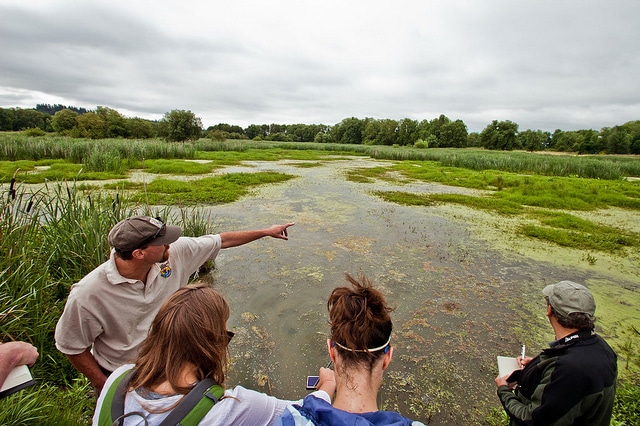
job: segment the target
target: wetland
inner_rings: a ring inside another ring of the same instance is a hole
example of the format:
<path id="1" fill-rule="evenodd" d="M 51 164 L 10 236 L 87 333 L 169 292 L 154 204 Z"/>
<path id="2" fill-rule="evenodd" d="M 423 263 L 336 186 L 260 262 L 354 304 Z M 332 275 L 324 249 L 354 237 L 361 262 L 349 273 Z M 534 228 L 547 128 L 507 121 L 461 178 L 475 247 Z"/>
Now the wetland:
<path id="1" fill-rule="evenodd" d="M 406 191 L 424 194 L 471 193 L 468 189 L 418 181 L 396 184 L 381 180 L 365 183 L 347 181 L 347 173 L 355 169 L 385 166 L 384 162 L 357 157 L 302 167 L 300 161 L 249 162 L 244 165 L 255 170 L 286 173 L 297 177 L 286 182 L 258 188 L 238 201 L 210 208 L 219 230 L 246 229 L 293 221 L 288 242 L 263 240 L 220 253 L 213 276 L 214 285 L 229 299 L 232 309 L 230 324 L 238 337 L 232 344 L 233 367 L 231 377 L 243 386 L 260 387 L 284 399 L 301 397 L 305 375 L 314 373 L 327 359 L 325 341 L 327 333 L 326 299 L 333 288 L 344 284 L 344 272 L 367 275 L 395 305 L 393 344 L 396 350 L 379 396 L 381 408 L 394 409 L 431 424 L 479 424 L 498 403 L 495 394 L 496 356 L 516 354 L 523 343 L 535 353 L 554 337 L 544 315 L 544 302 L 539 291 L 547 284 L 569 278 L 595 288 L 599 304 L 629 306 L 615 324 L 603 330 L 604 334 L 622 332 L 626 324 L 640 325 L 637 266 L 615 258 L 601 258 L 594 266 L 569 250 L 534 241 L 528 242 L 509 234 L 510 220 L 460 206 L 442 204 L 430 207 L 398 205 L 373 195 L 380 191 Z M 228 172 L 247 172 L 244 167 L 232 167 Z"/>
<path id="2" fill-rule="evenodd" d="M 344 273 L 367 275 L 394 307 L 393 358 L 379 395 L 379 406 L 434 425 L 501 424 L 500 405 L 495 395 L 496 355 L 516 356 L 524 343 L 528 353 L 536 354 L 554 338 L 544 313 L 543 286 L 566 279 L 584 283 L 593 291 L 597 302 L 597 329 L 619 353 L 621 376 L 639 373 L 638 351 L 640 323 L 640 181 L 581 179 L 572 168 L 570 176 L 538 175 L 533 171 L 506 172 L 452 164 L 463 159 L 496 158 L 508 165 L 530 157 L 543 166 L 550 155 L 423 150 L 403 159 L 407 150 L 355 147 L 352 151 L 324 150 L 323 144 L 296 148 L 263 147 L 259 149 L 188 151 L 189 146 L 163 145 L 155 160 L 130 153 L 117 158 L 99 150 L 120 145 L 120 141 L 90 145 L 96 169 L 64 159 L 0 161 L 4 203 L 3 229 L 17 230 L 3 235 L 0 248 L 7 253 L 0 304 L 3 335 L 36 342 L 43 355 L 52 345 L 48 332 L 55 325 L 69 285 L 106 258 L 105 235 L 121 214 L 129 214 L 117 201 L 130 196 L 141 212 L 185 219 L 185 205 L 197 205 L 198 218 L 187 217 L 189 223 L 206 218 L 208 231 L 218 232 L 266 227 L 274 223 L 295 222 L 288 241 L 264 239 L 219 253 L 213 271 L 199 275 L 225 295 L 231 305 L 230 329 L 237 333 L 230 346 L 231 364 L 228 385 L 240 384 L 281 398 L 298 399 L 305 395 L 304 380 L 327 363 L 326 339 L 328 331 L 326 301 L 333 287 L 344 285 Z M 75 373 L 56 351 L 41 358 L 34 371 L 44 383 L 51 382 L 74 393 L 55 398 L 86 401 L 87 384 L 80 379 L 68 379 Z M 13 175 L 22 191 L 32 191 L 42 198 L 48 218 L 60 216 L 61 221 L 33 222 L 33 238 L 29 226 L 13 227 L 11 213 L 31 210 L 29 197 L 12 201 Z M 628 174 L 636 179 L 635 159 L 623 159 Z M 55 175 L 61 182 L 51 200 L 46 199 Z M 578 158 L 570 163 L 597 163 L 597 170 L 602 159 Z M 118 171 L 101 170 L 103 162 L 118 166 Z M 48 262 L 45 268 L 34 262 L 45 253 Z M 170 161 L 166 149 L 180 149 Z M 73 403 L 88 413 L 93 408 Z M 205 231 L 190 229 L 191 236 Z"/>

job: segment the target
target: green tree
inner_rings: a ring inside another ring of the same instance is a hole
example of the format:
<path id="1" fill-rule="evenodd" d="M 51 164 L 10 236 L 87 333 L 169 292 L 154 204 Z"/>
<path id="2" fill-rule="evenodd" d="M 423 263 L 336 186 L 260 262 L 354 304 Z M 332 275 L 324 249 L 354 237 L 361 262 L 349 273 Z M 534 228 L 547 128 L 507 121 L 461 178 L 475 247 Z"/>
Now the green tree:
<path id="1" fill-rule="evenodd" d="M 640 131 L 637 131 L 631 135 L 630 148 L 630 153 L 633 154 L 640 154 Z"/>
<path id="2" fill-rule="evenodd" d="M 88 113 L 77 116 L 77 127 L 71 130 L 71 136 L 94 139 L 100 139 L 107 138 L 108 124 L 104 118 L 94 112 L 90 112 Z"/>
<path id="3" fill-rule="evenodd" d="M 398 122 L 396 120 L 386 119 L 381 120 L 371 120 L 366 123 L 363 138 L 363 143 L 374 145 L 385 145 L 390 146 L 395 144 L 398 142 L 397 137 Z"/>
<path id="4" fill-rule="evenodd" d="M 54 131 L 60 134 L 66 135 L 70 133 L 78 125 L 77 121 L 78 113 L 69 109 L 65 108 L 56 112 L 53 117 L 51 121 L 51 125 Z"/>
<path id="5" fill-rule="evenodd" d="M 244 131 L 245 135 L 250 139 L 260 138 L 264 139 L 268 133 L 268 125 L 264 124 L 262 125 L 250 124 Z"/>
<path id="6" fill-rule="evenodd" d="M 547 144 L 549 134 L 540 130 L 529 130 L 531 129 L 520 132 L 517 136 L 518 145 L 531 152 L 544 150 Z"/>
<path id="7" fill-rule="evenodd" d="M 452 121 L 442 113 L 439 117 L 429 121 L 429 134 L 436 136 L 436 141 L 434 145 L 429 147 L 441 147 L 441 134 L 443 127 L 450 123 Z"/>
<path id="8" fill-rule="evenodd" d="M 485 149 L 496 150 L 511 150 L 520 148 L 517 144 L 516 136 L 518 132 L 518 125 L 515 123 L 508 120 L 498 122 L 497 120 L 494 120 L 481 132 L 480 137 L 482 145 Z"/>
<path id="9" fill-rule="evenodd" d="M 16 118 L 15 110 L 10 108 L 6 109 L 0 108 L 0 131 L 10 131 L 14 130 L 14 125 Z"/>
<path id="10" fill-rule="evenodd" d="M 631 138 L 629 134 L 622 126 L 615 126 L 612 128 L 608 128 L 602 129 L 601 134 L 604 140 L 603 143 L 605 144 L 607 153 L 612 154 L 626 154 L 630 153 L 631 145 Z"/>
<path id="11" fill-rule="evenodd" d="M 469 147 L 478 147 L 482 146 L 480 139 L 480 136 L 478 132 L 473 132 L 468 134 L 466 146 Z"/>
<path id="12" fill-rule="evenodd" d="M 420 140 L 426 141 L 427 139 L 431 134 L 430 128 L 430 124 L 429 120 L 424 120 L 420 121 L 417 128 L 418 138 Z"/>
<path id="13" fill-rule="evenodd" d="M 27 109 L 17 108 L 15 111 L 15 118 L 13 130 L 22 130 L 32 128 L 39 128 L 45 131 L 51 131 L 50 122 L 52 117 L 48 114 L 37 111 L 34 109 Z"/>
<path id="14" fill-rule="evenodd" d="M 202 134 L 202 122 L 200 118 L 196 117 L 194 113 L 188 110 L 173 110 L 165 114 L 159 125 L 159 134 L 167 140 L 170 141 L 178 141 L 195 140 L 200 138 Z"/>
<path id="15" fill-rule="evenodd" d="M 317 134 L 322 131 L 327 127 L 323 125 L 311 124 L 312 125 L 303 124 L 293 124 L 287 126 L 286 130 L 287 134 L 295 141 L 304 142 L 310 142 L 314 141 Z"/>
<path id="16" fill-rule="evenodd" d="M 106 137 L 112 138 L 123 137 L 128 137 L 128 131 L 126 125 L 125 118 L 117 111 L 111 108 L 100 106 L 96 107 L 96 114 L 102 118 L 105 122 L 107 126 Z"/>
<path id="17" fill-rule="evenodd" d="M 596 154 L 604 151 L 604 147 L 598 131 L 592 130 L 580 130 L 576 132 L 581 136 L 580 141 L 574 148 L 580 154 Z"/>
<path id="18" fill-rule="evenodd" d="M 418 121 L 405 118 L 399 122 L 397 132 L 397 143 L 402 146 L 413 146 L 418 139 Z"/>
<path id="19" fill-rule="evenodd" d="M 354 117 L 344 119 L 339 123 L 332 127 L 329 133 L 329 137 L 331 142 L 347 144 L 362 144 L 363 140 L 364 130 L 368 122 L 372 120 L 372 119 L 365 118 L 364 120 Z"/>
<path id="20" fill-rule="evenodd" d="M 129 138 L 139 139 L 143 139 L 152 138 L 155 132 L 154 123 L 148 120 L 143 119 L 141 118 L 136 117 L 132 118 L 125 119 L 125 126 L 127 130 L 127 134 Z"/>
<path id="21" fill-rule="evenodd" d="M 452 122 L 450 121 L 439 126 L 439 133 L 438 138 L 440 147 L 449 147 L 462 148 L 467 146 L 468 131 L 466 126 L 463 121 L 458 119 Z"/>

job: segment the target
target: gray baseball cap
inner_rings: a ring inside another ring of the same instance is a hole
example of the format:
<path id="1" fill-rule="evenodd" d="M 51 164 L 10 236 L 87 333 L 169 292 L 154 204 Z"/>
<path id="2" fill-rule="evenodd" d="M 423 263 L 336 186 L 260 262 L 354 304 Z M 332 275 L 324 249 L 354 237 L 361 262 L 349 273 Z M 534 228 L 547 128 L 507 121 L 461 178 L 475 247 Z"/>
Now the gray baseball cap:
<path id="1" fill-rule="evenodd" d="M 146 245 L 163 245 L 172 243 L 180 237 L 182 230 L 180 227 L 167 225 L 159 218 L 154 218 L 147 216 L 133 216 L 117 223 L 109 232 L 108 239 L 110 245 L 119 251 L 131 251 Z"/>
<path id="2" fill-rule="evenodd" d="M 585 313 L 593 316 L 595 313 L 596 305 L 592 293 L 584 286 L 574 282 L 565 280 L 545 287 L 542 291 L 544 295 L 548 298 L 549 303 L 558 314 L 562 316 L 566 316 L 573 312 Z"/>

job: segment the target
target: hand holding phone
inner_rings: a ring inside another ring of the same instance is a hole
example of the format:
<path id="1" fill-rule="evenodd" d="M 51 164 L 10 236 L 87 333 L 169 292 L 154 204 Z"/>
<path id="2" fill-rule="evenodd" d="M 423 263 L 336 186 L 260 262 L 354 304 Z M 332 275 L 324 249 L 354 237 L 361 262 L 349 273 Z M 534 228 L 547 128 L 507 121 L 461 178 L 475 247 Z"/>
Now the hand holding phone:
<path id="1" fill-rule="evenodd" d="M 306 383 L 306 389 L 309 390 L 316 390 L 320 380 L 320 377 L 316 375 L 312 375 L 314 376 L 307 376 Z M 332 364 L 332 363 L 331 359 L 326 366 L 325 368 L 330 368 Z"/>

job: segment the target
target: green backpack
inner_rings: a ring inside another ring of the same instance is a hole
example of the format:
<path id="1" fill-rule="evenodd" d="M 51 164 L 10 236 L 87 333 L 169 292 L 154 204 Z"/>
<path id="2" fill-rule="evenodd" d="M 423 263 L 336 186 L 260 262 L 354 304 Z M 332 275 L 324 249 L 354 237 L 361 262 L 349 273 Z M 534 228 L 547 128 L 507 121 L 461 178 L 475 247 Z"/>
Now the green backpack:
<path id="1" fill-rule="evenodd" d="M 199 423 L 224 393 L 224 389 L 211 378 L 206 378 L 201 381 L 189 392 L 160 424 L 162 426 L 168 425 L 195 426 Z M 99 426 L 105 426 L 122 425 L 126 417 L 137 415 L 142 417 L 147 425 L 143 412 L 136 412 L 124 413 L 124 406 L 126 390 L 135 370 L 131 369 L 124 372 L 114 380 L 110 388 L 106 390 L 105 398 L 101 407 L 98 422 Z"/>

